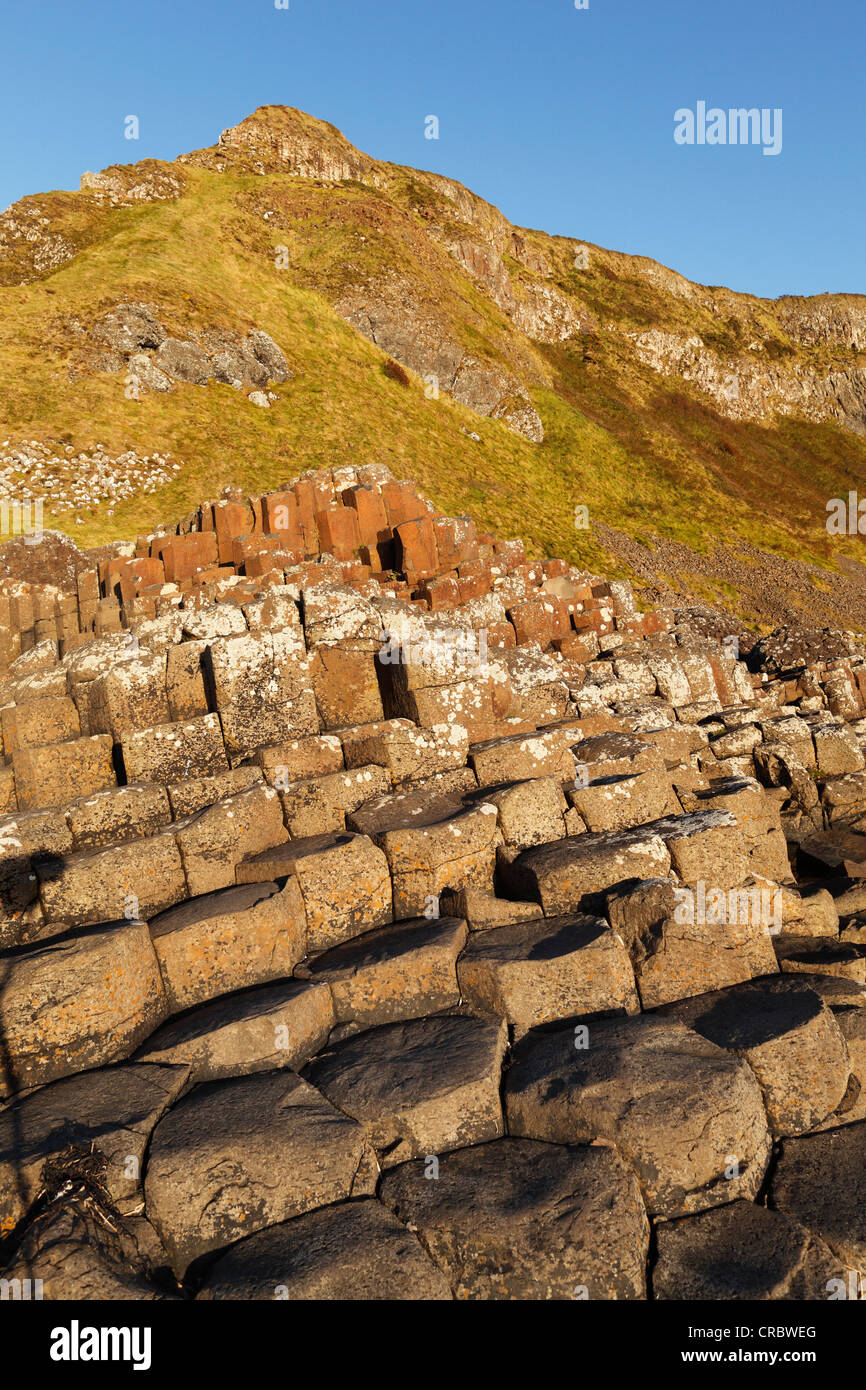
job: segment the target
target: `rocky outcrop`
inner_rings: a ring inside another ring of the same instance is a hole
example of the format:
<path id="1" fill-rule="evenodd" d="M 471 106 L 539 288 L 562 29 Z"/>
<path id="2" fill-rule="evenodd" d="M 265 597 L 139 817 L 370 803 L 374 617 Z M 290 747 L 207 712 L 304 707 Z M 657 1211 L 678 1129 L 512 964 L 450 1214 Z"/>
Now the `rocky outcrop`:
<path id="1" fill-rule="evenodd" d="M 786 677 L 818 663 L 834 662 L 853 655 L 859 645 L 854 635 L 827 629 L 815 629 L 782 627 L 761 638 L 753 645 L 749 654 L 749 664 L 753 671 L 765 670 L 776 676 Z"/>
<path id="2" fill-rule="evenodd" d="M 199 165 L 217 170 L 232 167 L 259 174 L 280 172 L 296 177 L 338 182 L 350 179 L 383 187 L 386 182 L 381 166 L 358 150 L 332 125 L 285 106 L 262 106 L 238 125 L 222 131 L 216 147 L 180 157 L 179 162 Z"/>
<path id="3" fill-rule="evenodd" d="M 595 317 L 586 308 L 564 293 L 557 286 L 526 277 L 519 284 L 515 284 L 496 245 L 467 239 L 449 240 L 446 236 L 444 243 L 451 254 L 468 273 L 483 286 L 491 298 L 521 332 L 531 339 L 543 343 L 559 343 L 593 330 L 597 325 Z M 519 237 L 514 233 L 498 237 L 503 250 L 514 254 Z M 524 257 L 533 269 L 538 263 L 537 257 L 527 258 L 524 250 Z M 549 275 L 549 268 L 543 265 L 541 273 Z"/>
<path id="4" fill-rule="evenodd" d="M 185 187 L 185 178 L 175 169 L 156 160 L 145 160 L 136 165 L 111 167 L 99 173 L 82 174 L 80 194 L 64 193 L 25 197 L 0 214 L 0 284 L 21 285 L 46 277 L 74 258 L 92 240 L 94 233 L 93 220 L 99 218 L 106 207 L 126 207 L 181 197 Z"/>
<path id="5" fill-rule="evenodd" d="M 87 171 L 81 175 L 80 186 L 82 191 L 90 195 L 99 203 L 114 207 L 131 207 L 139 204 L 176 199 L 182 195 L 186 182 L 177 170 L 159 161 L 148 159 L 132 166 L 119 165 L 111 166 L 97 173 Z"/>
<path id="6" fill-rule="evenodd" d="M 790 336 L 808 348 L 831 345 L 849 349 L 858 352 L 866 351 L 866 297 L 851 295 L 825 295 L 809 299 L 785 296 L 777 302 L 777 314 Z"/>
<path id="7" fill-rule="evenodd" d="M 77 254 L 80 245 L 66 232 L 53 227 L 50 213 L 53 209 L 43 208 L 38 199 L 22 199 L 0 214 L 0 283 L 25 284 L 53 272 L 69 261 Z"/>
<path id="8" fill-rule="evenodd" d="M 90 339 L 107 350 L 90 357 L 91 368 L 106 371 L 127 371 L 129 388 L 137 393 L 173 391 L 175 382 L 204 386 L 211 380 L 228 384 L 239 390 L 245 387 L 265 388 L 270 382 L 286 382 L 293 375 L 281 350 L 269 335 L 258 328 L 245 334 L 228 330 L 206 329 L 187 339 L 170 336 L 157 317 L 158 309 L 152 305 L 132 302 L 119 304 L 102 316 L 90 329 Z"/>
<path id="9" fill-rule="evenodd" d="M 22 583 L 0 603 L 0 1267 L 3 1279 L 41 1278 L 44 1297 L 599 1299 L 712 1298 L 823 1299 L 865 1275 L 860 1214 L 866 1095 L 866 717 L 866 654 L 853 643 L 782 634 L 741 659 L 710 629 L 664 611 L 639 613 L 631 589 L 555 560 L 530 564 L 520 542 L 479 534 L 467 518 L 450 518 L 379 465 L 308 472 L 278 492 L 246 499 L 238 490 L 76 572 L 74 592 Z M 108 331 L 155 335 L 151 312 L 142 306 Z M 747 1243 L 748 1270 L 731 1254 Z"/>
<path id="10" fill-rule="evenodd" d="M 377 285 L 351 291 L 336 303 L 335 310 L 348 322 L 383 351 L 421 376 L 433 390 L 445 392 L 480 415 L 500 420 L 516 432 L 537 443 L 543 442 L 543 425 L 526 388 L 518 378 L 500 363 L 482 360 L 467 351 L 432 312 L 419 303 L 410 284 L 391 275 Z"/>
<path id="11" fill-rule="evenodd" d="M 788 370 L 766 364 L 758 356 L 724 358 L 707 347 L 698 335 L 687 336 L 664 330 L 652 329 L 628 334 L 642 363 L 664 376 L 677 376 L 710 396 L 722 414 L 737 420 L 767 420 L 777 415 L 794 416 L 816 421 L 834 419 L 846 428 L 861 434 L 866 433 L 866 368 L 856 367 L 825 371 L 802 365 Z"/>

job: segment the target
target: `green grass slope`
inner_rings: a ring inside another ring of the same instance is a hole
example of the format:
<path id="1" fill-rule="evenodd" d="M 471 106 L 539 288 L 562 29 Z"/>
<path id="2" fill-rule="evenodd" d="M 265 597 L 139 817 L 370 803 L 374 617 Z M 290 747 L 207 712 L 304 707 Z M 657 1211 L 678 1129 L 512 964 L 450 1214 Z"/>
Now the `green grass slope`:
<path id="1" fill-rule="evenodd" d="M 350 461 L 379 461 L 416 480 L 447 512 L 465 512 L 500 535 L 522 535 L 533 550 L 617 572 L 593 533 L 574 528 L 575 506 L 588 506 L 590 519 L 639 538 L 668 537 L 701 552 L 716 541 L 745 540 L 780 555 L 834 567 L 842 555 L 859 556 L 858 538 L 829 538 L 824 525 L 826 500 L 866 486 L 866 439 L 833 423 L 733 421 L 721 415 L 708 398 L 679 379 L 661 377 L 637 362 L 626 334 L 649 327 L 699 336 L 720 353 L 747 354 L 754 335 L 762 338 L 764 360 L 818 368 L 859 366 L 864 356 L 846 345 L 804 347 L 787 335 L 776 305 L 723 291 L 671 292 L 664 273 L 648 276 L 645 263 L 593 247 L 587 271 L 574 268 L 574 243 L 533 231 L 519 235 L 550 267 L 547 281 L 594 316 L 596 328 L 553 346 L 529 341 L 448 248 L 455 239 L 500 235 L 502 218 L 466 193 L 473 221 L 436 178 L 382 164 L 380 187 L 355 179 L 338 182 L 246 167 L 239 158 L 218 173 L 207 153 L 160 169 L 176 180 L 180 196 L 114 207 L 90 192 L 38 195 L 10 211 L 23 216 L 32 207 L 77 253 L 55 268 L 34 270 L 20 241 L 0 247 L 0 439 L 52 441 L 82 449 L 101 442 L 110 452 L 168 450 L 184 466 L 173 482 L 152 495 L 105 506 L 49 518 L 83 546 L 132 535 L 185 512 L 229 483 L 262 491 L 303 470 Z M 546 432 L 539 446 L 443 396 L 429 400 L 420 377 L 403 386 L 384 372 L 386 356 L 339 317 L 333 307 L 348 290 L 394 274 L 411 279 L 418 297 L 464 350 L 515 372 L 527 383 Z M 167 329 L 181 337 L 204 328 L 265 329 L 282 348 L 294 373 L 266 412 L 227 385 L 178 385 L 173 392 L 126 399 L 123 375 L 88 368 L 88 331 L 100 313 L 131 299 L 154 304 Z M 517 298 L 545 278 L 505 255 L 503 260 Z M 288 270 L 274 267 L 276 243 L 288 247 Z M 304 138 L 314 140 L 319 123 L 305 117 Z"/>

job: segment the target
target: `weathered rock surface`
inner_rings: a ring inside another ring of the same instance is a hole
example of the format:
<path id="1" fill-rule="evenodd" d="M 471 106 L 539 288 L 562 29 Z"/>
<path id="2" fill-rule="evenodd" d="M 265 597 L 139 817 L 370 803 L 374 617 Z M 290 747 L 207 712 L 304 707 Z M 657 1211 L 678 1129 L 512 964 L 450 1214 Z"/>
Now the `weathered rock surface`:
<path id="1" fill-rule="evenodd" d="M 43 948 L 11 956 L 0 962 L 0 1028 L 4 1041 L 0 1078 L 0 1094 L 4 1095 L 126 1058 L 165 1016 L 166 1004 L 162 978 L 145 923 L 126 922 L 69 935 Z"/>
<path id="2" fill-rule="evenodd" d="M 46 1086 L 0 1110 L 0 1236 L 9 1234 L 41 1190 L 45 1164 L 70 1148 L 98 1150 L 106 1159 L 100 1182 L 116 1206 L 134 1204 L 140 1192 L 144 1155 L 152 1130 L 183 1089 L 188 1075 L 185 1065 L 125 1064 L 80 1074 Z"/>
<path id="3" fill-rule="evenodd" d="M 458 918 L 447 917 L 431 920 L 419 919 L 384 928 L 318 956 L 296 969 L 297 975 L 328 987 L 332 998 L 336 1023 L 362 1029 L 432 1014 L 457 1005 L 460 1001 L 456 965 L 467 938 L 466 924 Z"/>
<path id="4" fill-rule="evenodd" d="M 458 976 L 464 997 L 480 1011 L 497 1014 L 514 1027 L 516 1037 L 535 1027 L 560 1019 L 604 1013 L 638 1013 L 639 1007 L 630 960 L 622 942 L 603 921 L 591 917 L 575 916 L 512 924 L 474 936 L 463 953 L 458 966 Z"/>
<path id="5" fill-rule="evenodd" d="M 171 1012 L 178 1012 L 239 989 L 290 975 L 294 966 L 305 954 L 306 937 L 304 912 L 297 884 L 291 879 L 281 893 L 275 884 L 245 884 L 223 889 L 187 901 L 151 920 L 150 933 L 164 982 L 167 1003 Z"/>
<path id="6" fill-rule="evenodd" d="M 412 1230 L 417 1231 L 428 1253 L 446 1276 L 456 1299 L 514 1300 L 629 1299 L 644 1297 L 649 1226 L 634 1171 L 611 1149 L 598 1147 L 570 1148 L 521 1139 L 505 1138 L 443 1155 L 434 1174 L 423 1161 L 405 1163 L 385 1174 L 380 1185 L 381 1200 Z"/>
<path id="7" fill-rule="evenodd" d="M 240 1241 L 212 1267 L 198 1296 L 201 1300 L 324 1300 L 347 1301 L 390 1300 L 449 1300 L 452 1296 L 448 1281 L 429 1258 L 415 1235 L 389 1214 L 378 1200 L 370 1198 L 318 1209 Z"/>
<path id="8" fill-rule="evenodd" d="M 285 1067 L 296 1070 L 313 1057 L 327 1041 L 335 1021 L 330 990 L 323 984 L 287 981 L 223 996 L 172 1021 L 153 1033 L 138 1054 L 141 1060 L 187 1066 L 189 1086 Z"/>
<path id="9" fill-rule="evenodd" d="M 524 1039 L 515 1049 L 514 1062 L 506 1076 L 505 1101 L 509 1133 L 560 1143 L 578 1143 L 601 1139 L 613 1143 L 636 1169 L 649 1214 L 669 1218 L 719 1205 L 741 1195 L 753 1198 L 760 1187 L 772 1147 L 760 1090 L 748 1066 L 682 1025 L 646 1015 L 626 1022 L 604 1020 L 589 1024 L 586 1037 L 572 1029 Z"/>
<path id="10" fill-rule="evenodd" d="M 845 1039 L 833 1013 L 816 994 L 806 989 L 786 990 L 772 980 L 739 987 L 666 1006 L 665 1015 L 683 1022 L 708 1039 L 748 1061 L 760 1085 L 772 1132 L 777 1137 L 806 1133 L 838 1108 L 847 1092 L 850 1075 L 850 1059 Z"/>
<path id="11" fill-rule="evenodd" d="M 578 912 L 593 895 L 627 880 L 664 875 L 670 868 L 670 856 L 661 837 L 649 830 L 587 834 L 524 851 L 510 868 L 515 882 L 525 890 L 526 895 L 540 902 L 545 915 L 552 916 Z"/>
<path id="12" fill-rule="evenodd" d="M 499 1137 L 504 1131 L 499 1089 L 500 1074 L 506 1041 L 504 1025 L 468 1017 L 454 1016 L 394 1024 L 366 1032 L 326 1050 L 305 1071 L 305 1076 L 336 1106 L 364 1126 L 384 1168 L 427 1153 L 436 1154 Z"/>
<path id="13" fill-rule="evenodd" d="M 17 1280 L 23 1299 L 39 1297 L 47 1301 L 145 1301 L 169 1297 L 162 1274 L 163 1261 L 153 1247 L 158 1246 L 150 1231 L 142 1231 L 143 1222 L 118 1222 L 110 1212 L 95 1213 L 91 1204 L 74 1195 L 64 1206 L 52 1205 L 35 1219 L 10 1263 L 0 1271 L 0 1279 L 8 1280 L 14 1291 Z M 37 1295 L 35 1280 L 41 1281 Z"/>
<path id="14" fill-rule="evenodd" d="M 823 1240 L 811 1234 L 800 1222 L 779 1212 L 739 1199 L 712 1210 L 659 1225 L 657 1232 L 658 1252 L 653 1271 L 653 1287 L 655 1298 L 681 1300 L 825 1300 L 840 1280 L 847 1284 L 848 1272 Z"/>
<path id="15" fill-rule="evenodd" d="M 293 1073 L 280 1072 L 215 1083 L 197 1089 L 176 1105 L 154 1131 L 145 1183 L 146 1209 L 165 1246 L 176 1274 L 181 1278 L 195 1259 L 253 1232 L 351 1195 L 362 1168 L 373 1174 L 363 1128 L 333 1107 L 321 1094 Z"/>
<path id="16" fill-rule="evenodd" d="M 626 942 L 643 1008 L 650 1009 L 718 987 L 732 986 L 778 968 L 770 933 L 771 921 L 761 889 L 746 886 L 741 890 L 714 889 L 714 905 L 707 912 L 689 891 L 685 895 L 674 877 L 631 882 L 615 887 L 605 895 L 605 912 L 613 928 Z"/>
<path id="17" fill-rule="evenodd" d="M 808 1136 L 784 1140 L 770 1190 L 770 1204 L 784 1214 L 802 1223 L 814 1237 L 825 1242 L 846 1267 L 866 1275 L 866 1163 L 866 1123 L 859 1123 Z"/>
<path id="18" fill-rule="evenodd" d="M 379 464 L 310 471 L 266 497 L 231 488 L 172 526 L 88 553 L 45 543 L 18 577 L 0 575 L 0 1227 L 12 1280 L 38 1261 L 48 1297 L 259 1299 L 825 1298 L 827 1284 L 863 1267 L 860 1179 L 866 1084 L 866 650 L 851 633 L 779 634 L 758 644 L 728 618 L 688 609 L 641 613 L 630 588 L 556 560 L 531 561 L 520 542 L 480 534 L 468 518 L 450 518 Z M 285 366 L 262 335 L 169 334 L 154 306 L 134 304 L 102 316 L 98 349 L 159 390 L 191 391 L 204 379 L 258 387 Z M 505 253 L 461 243 L 450 250 L 540 342 L 560 342 L 575 330 L 556 295 L 508 299 Z M 489 363 L 459 361 L 453 384 L 484 410 L 533 431 L 527 398 L 503 399 Z M 223 154 L 256 173 L 257 152 L 229 142 Z M 334 150 L 320 169 L 369 172 Z M 726 644 L 738 632 L 749 666 Z M 298 171 L 321 166 L 296 150 Z"/>

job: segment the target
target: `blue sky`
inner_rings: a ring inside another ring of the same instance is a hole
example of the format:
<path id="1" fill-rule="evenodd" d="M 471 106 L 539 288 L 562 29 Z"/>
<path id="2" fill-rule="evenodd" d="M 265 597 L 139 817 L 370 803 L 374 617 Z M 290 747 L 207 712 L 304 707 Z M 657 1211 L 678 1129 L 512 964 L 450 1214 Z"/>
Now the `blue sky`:
<path id="1" fill-rule="evenodd" d="M 861 0 L 590 0 L 586 11 L 566 0 L 292 0 L 285 10 L 266 0 L 5 0 L 0 63 L 0 209 L 26 193 L 77 187 L 82 171 L 150 156 L 163 158 L 216 142 L 219 132 L 264 103 L 286 103 L 334 122 L 357 146 L 375 156 L 447 173 L 496 203 L 514 222 L 653 257 L 700 281 L 768 295 L 845 290 L 866 293 L 866 100 L 866 24 Z M 783 109 L 783 151 L 773 158 L 754 146 L 678 146 L 674 140 L 674 111 L 707 106 Z M 140 140 L 124 139 L 124 117 L 139 117 Z M 439 117 L 439 141 L 424 139 L 426 116 Z"/>

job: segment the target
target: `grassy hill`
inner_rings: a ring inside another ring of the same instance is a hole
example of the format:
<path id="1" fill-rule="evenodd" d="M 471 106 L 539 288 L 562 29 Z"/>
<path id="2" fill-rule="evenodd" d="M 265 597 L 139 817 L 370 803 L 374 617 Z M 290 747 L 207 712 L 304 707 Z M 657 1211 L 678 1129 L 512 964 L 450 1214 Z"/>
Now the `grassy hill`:
<path id="1" fill-rule="evenodd" d="M 785 375 L 843 373 L 856 383 L 866 360 L 865 342 L 833 325 L 866 312 L 857 296 L 824 297 L 819 307 L 828 331 L 799 331 L 814 321 L 814 301 L 766 301 L 695 286 L 650 262 L 589 246 L 586 269 L 575 265 L 576 242 L 509 226 L 496 210 L 445 179 L 365 159 L 334 128 L 284 108 L 262 108 L 227 142 L 166 165 L 153 161 L 109 171 L 79 191 L 24 198 L 0 219 L 0 441 L 40 440 L 81 451 L 101 442 L 109 453 L 169 451 L 183 467 L 171 483 L 150 495 L 46 517 L 84 546 L 131 535 L 184 512 L 228 483 L 262 491 L 307 468 L 374 459 L 415 480 L 448 512 L 467 512 L 500 535 L 520 534 L 533 550 L 622 574 L 629 566 L 603 546 L 595 524 L 650 543 L 658 536 L 701 554 L 743 541 L 766 552 L 839 572 L 840 558 L 859 559 L 860 540 L 826 535 L 826 501 L 866 485 L 866 438 L 855 422 L 803 417 L 732 418 L 699 384 L 653 370 L 635 350 L 635 335 L 649 331 L 699 340 L 727 367 Z M 185 385 L 127 400 L 123 371 L 100 369 L 91 331 L 102 313 L 125 302 L 147 302 L 170 333 L 186 340 L 208 329 L 265 330 L 282 349 L 294 374 L 265 411 L 227 384 Z M 403 384 L 384 370 L 390 356 L 345 320 L 346 296 L 377 301 L 394 286 L 409 299 L 407 320 L 521 386 L 544 425 L 541 444 L 443 394 L 432 400 L 420 374 Z M 518 326 L 549 295 L 574 311 L 580 330 L 547 342 Z M 753 596 L 736 592 L 721 573 L 690 584 L 694 595 L 739 608 L 757 624 L 769 620 Z M 591 530 L 576 530 L 574 513 L 588 506 Z M 275 265 L 277 246 L 288 268 Z"/>

